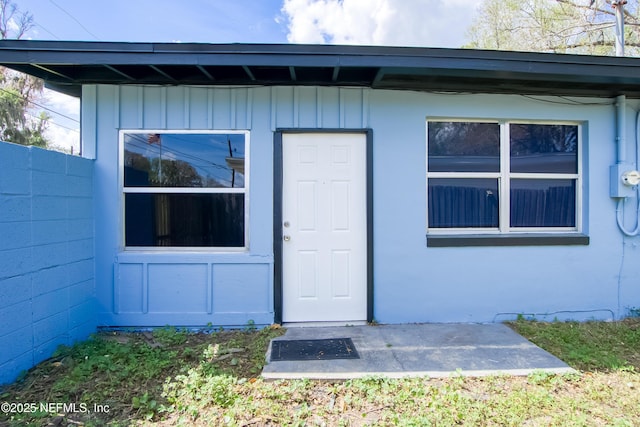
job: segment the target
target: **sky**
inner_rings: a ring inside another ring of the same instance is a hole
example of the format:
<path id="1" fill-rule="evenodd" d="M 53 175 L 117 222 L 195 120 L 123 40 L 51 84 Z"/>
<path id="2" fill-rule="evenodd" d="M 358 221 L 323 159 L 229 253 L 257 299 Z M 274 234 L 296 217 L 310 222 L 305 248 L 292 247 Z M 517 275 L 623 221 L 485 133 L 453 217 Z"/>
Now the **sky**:
<path id="1" fill-rule="evenodd" d="M 268 43 L 315 43 L 438 47 L 461 47 L 465 42 L 466 31 L 482 0 L 48 0 L 13 0 L 21 11 L 29 11 L 33 16 L 35 26 L 24 37 L 36 40 L 61 40 L 149 42 Z M 79 100 L 48 91 L 45 102 L 51 119 L 49 134 L 55 145 L 64 147 L 73 146 L 76 154 L 79 146 Z"/>

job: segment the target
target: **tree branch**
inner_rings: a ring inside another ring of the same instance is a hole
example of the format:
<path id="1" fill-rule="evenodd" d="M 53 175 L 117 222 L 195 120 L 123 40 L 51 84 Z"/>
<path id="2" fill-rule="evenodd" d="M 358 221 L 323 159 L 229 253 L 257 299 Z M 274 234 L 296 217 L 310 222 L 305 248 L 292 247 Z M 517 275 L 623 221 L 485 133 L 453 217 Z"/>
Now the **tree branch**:
<path id="1" fill-rule="evenodd" d="M 613 43 L 602 40 L 590 42 L 582 42 L 566 45 L 565 49 L 573 49 L 583 47 L 591 47 L 606 46 L 613 47 Z M 640 42 L 631 42 L 629 43 L 625 43 L 625 47 L 640 47 Z"/>
<path id="2" fill-rule="evenodd" d="M 19 39 L 23 37 L 27 31 L 31 29 L 34 26 L 33 15 L 28 12 L 19 12 L 17 5 L 11 0 L 0 0 L 0 39 L 6 39 L 10 37 L 10 24 L 14 19 L 18 21 L 16 24 L 17 28 L 13 38 Z"/>
<path id="3" fill-rule="evenodd" d="M 584 5 L 577 4 L 570 0 L 556 0 L 556 2 L 568 5 L 574 8 L 579 9 L 599 12 L 608 15 L 615 16 L 615 13 L 611 11 L 597 7 L 584 6 Z M 609 0 L 606 2 L 610 4 Z"/>

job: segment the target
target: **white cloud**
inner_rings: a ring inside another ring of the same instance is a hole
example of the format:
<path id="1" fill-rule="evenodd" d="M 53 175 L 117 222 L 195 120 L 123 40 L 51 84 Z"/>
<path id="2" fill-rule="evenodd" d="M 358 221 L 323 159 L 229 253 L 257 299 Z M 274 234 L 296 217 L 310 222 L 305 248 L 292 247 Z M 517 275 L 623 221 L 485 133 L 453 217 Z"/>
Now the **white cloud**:
<path id="1" fill-rule="evenodd" d="M 284 0 L 281 11 L 288 22 L 288 41 L 294 43 L 320 43 L 343 44 L 442 47 L 459 47 L 465 42 L 464 37 L 478 6 L 483 0 Z"/>
<path id="2" fill-rule="evenodd" d="M 56 111 L 74 118 L 75 120 L 79 120 L 79 114 L 80 102 L 79 98 L 70 96 L 51 90 L 45 89 L 44 93 L 48 106 Z"/>
<path id="3" fill-rule="evenodd" d="M 7 23 L 7 29 L 9 33 L 13 33 L 18 31 L 20 27 L 19 26 L 15 20 L 15 19 L 11 18 Z"/>
<path id="4" fill-rule="evenodd" d="M 80 135 L 78 131 L 71 130 L 60 126 L 52 119 L 46 132 L 45 133 L 46 137 L 51 141 L 50 147 L 57 150 L 78 155 L 80 148 Z"/>
<path id="5" fill-rule="evenodd" d="M 49 126 L 45 134 L 51 142 L 52 145 L 64 151 L 78 154 L 80 149 L 80 125 L 79 121 L 80 111 L 80 102 L 78 98 L 73 97 L 54 91 L 45 89 L 44 94 L 45 98 L 42 104 L 49 109 L 45 112 L 51 117 L 49 121 Z"/>

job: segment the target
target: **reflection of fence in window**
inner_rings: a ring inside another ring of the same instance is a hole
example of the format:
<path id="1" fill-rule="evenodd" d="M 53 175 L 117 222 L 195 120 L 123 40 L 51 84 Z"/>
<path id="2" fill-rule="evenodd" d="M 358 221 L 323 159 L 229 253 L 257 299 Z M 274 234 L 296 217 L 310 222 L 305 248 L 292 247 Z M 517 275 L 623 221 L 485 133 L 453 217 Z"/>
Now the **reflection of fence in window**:
<path id="1" fill-rule="evenodd" d="M 511 193 L 511 216 L 510 221 L 511 227 L 575 227 L 575 187 L 572 181 L 570 185 L 559 186 L 550 186 L 545 189 L 524 189 L 512 188 Z"/>
<path id="2" fill-rule="evenodd" d="M 493 228 L 498 227 L 498 202 L 497 195 L 491 190 L 479 188 L 452 186 L 429 186 L 429 227 L 436 228 L 457 228 L 476 227 Z M 559 180 L 559 185 L 548 187 L 544 189 L 516 188 L 511 190 L 511 214 L 510 223 L 511 227 L 575 227 L 575 209 L 576 205 L 575 182 L 570 179 L 564 182 Z"/>
<path id="3" fill-rule="evenodd" d="M 493 228 L 498 227 L 498 196 L 496 191 L 491 189 L 470 187 L 430 185 L 428 202 L 429 210 L 429 227 L 436 228 L 457 228 L 474 227 Z"/>
<path id="4" fill-rule="evenodd" d="M 170 218 L 171 218 L 169 206 L 168 195 L 166 194 L 156 194 L 154 198 L 155 207 L 156 241 L 156 246 L 171 246 L 171 239 Z"/>
<path id="5" fill-rule="evenodd" d="M 126 246 L 201 247 L 205 246 L 218 247 L 244 247 L 244 195 L 240 193 L 229 193 L 173 194 L 161 193 L 151 194 L 139 193 L 133 194 L 129 193 L 125 201 L 126 210 L 125 223 L 127 234 Z"/>
<path id="6" fill-rule="evenodd" d="M 225 247 L 244 246 L 244 195 L 240 193 L 223 193 L 219 194 L 171 194 L 170 213 L 170 218 L 177 218 L 169 224 L 171 232 L 169 246 L 204 246 Z"/>

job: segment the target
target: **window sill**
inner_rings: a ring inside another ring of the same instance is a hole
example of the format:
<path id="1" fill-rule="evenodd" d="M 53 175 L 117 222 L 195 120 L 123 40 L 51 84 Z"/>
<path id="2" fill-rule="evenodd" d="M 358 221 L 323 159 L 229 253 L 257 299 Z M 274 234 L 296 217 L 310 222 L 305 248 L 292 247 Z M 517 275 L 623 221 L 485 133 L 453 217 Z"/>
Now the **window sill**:
<path id="1" fill-rule="evenodd" d="M 520 234 L 498 235 L 448 235 L 432 234 L 427 236 L 427 247 L 463 247 L 486 246 L 556 246 L 579 245 L 589 245 L 589 236 L 582 234 L 566 233 L 568 234 Z"/>

